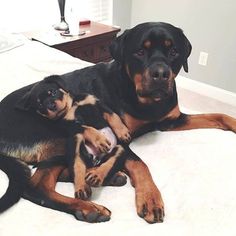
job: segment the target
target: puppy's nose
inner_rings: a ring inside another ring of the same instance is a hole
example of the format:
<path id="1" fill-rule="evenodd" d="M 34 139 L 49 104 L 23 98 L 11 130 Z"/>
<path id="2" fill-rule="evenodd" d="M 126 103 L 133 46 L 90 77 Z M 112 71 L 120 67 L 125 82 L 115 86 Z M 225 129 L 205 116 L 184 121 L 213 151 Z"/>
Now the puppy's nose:
<path id="1" fill-rule="evenodd" d="M 152 78 L 155 80 L 168 80 L 170 76 L 170 70 L 168 66 L 164 64 L 158 64 L 155 66 L 156 67 L 152 69 L 151 74 Z"/>
<path id="2" fill-rule="evenodd" d="M 48 109 L 52 111 L 56 111 L 57 109 L 57 107 L 55 103 L 54 102 L 50 102 L 52 103 L 49 103 L 47 107 L 48 107 Z"/>

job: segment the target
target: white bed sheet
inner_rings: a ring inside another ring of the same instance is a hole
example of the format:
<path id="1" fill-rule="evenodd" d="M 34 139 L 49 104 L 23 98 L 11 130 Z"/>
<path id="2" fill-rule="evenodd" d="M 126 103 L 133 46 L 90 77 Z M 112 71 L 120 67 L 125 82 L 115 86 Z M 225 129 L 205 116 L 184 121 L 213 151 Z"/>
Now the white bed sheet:
<path id="1" fill-rule="evenodd" d="M 130 235 L 158 235 L 162 236 L 179 235 L 183 236 L 204 235 L 223 235 L 231 236 L 236 235 L 236 190 L 235 186 L 236 174 L 236 135 L 230 132 L 213 129 L 209 130 L 198 130 L 175 132 L 156 132 L 150 133 L 134 141 L 131 145 L 132 149 L 146 162 L 149 167 L 153 177 L 163 196 L 166 214 L 164 223 L 150 225 L 136 215 L 134 190 L 129 183 L 122 187 L 105 187 L 93 189 L 92 200 L 109 208 L 112 212 L 111 220 L 105 223 L 91 224 L 78 221 L 72 216 L 68 214 L 41 207 L 23 199 L 16 205 L 0 216 L 0 235 L 4 236 L 17 235 L 31 235 L 35 236 L 54 235 L 60 236 L 71 235 Z M 0 67 L 1 77 L 0 100 L 11 91 L 41 79 L 45 76 L 52 74 L 60 74 L 86 66 L 90 64 L 39 43 L 26 41 L 24 45 L 7 52 L 0 54 Z M 58 183 L 57 190 L 66 195 L 73 196 L 73 186 L 69 183 Z M 8 181 L 4 173 L 0 171 L 0 196 L 5 191 Z"/>

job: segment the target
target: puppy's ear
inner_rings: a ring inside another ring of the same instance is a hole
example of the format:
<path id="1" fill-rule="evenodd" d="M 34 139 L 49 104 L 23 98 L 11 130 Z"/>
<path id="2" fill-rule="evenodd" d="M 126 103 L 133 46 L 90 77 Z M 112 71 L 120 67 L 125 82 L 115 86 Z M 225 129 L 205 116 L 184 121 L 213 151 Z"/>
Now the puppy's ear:
<path id="1" fill-rule="evenodd" d="M 68 91 L 65 81 L 60 77 L 62 76 L 56 75 L 52 75 L 50 76 L 49 76 L 45 78 L 44 77 L 44 82 L 47 83 L 52 83 L 56 84 L 65 91 L 68 92 Z"/>
<path id="2" fill-rule="evenodd" d="M 111 56 L 112 56 L 112 58 L 119 62 L 122 62 L 123 61 L 124 47 L 124 42 L 127 37 L 128 34 L 130 30 L 125 30 L 122 35 L 118 36 L 111 44 L 109 48 Z"/>
<path id="3" fill-rule="evenodd" d="M 184 46 L 185 50 L 184 55 L 185 53 L 184 57 L 184 61 L 183 66 L 185 72 L 187 73 L 188 71 L 188 57 L 190 56 L 192 49 L 191 43 L 189 41 L 185 35 L 184 37 L 185 44 Z"/>
<path id="4" fill-rule="evenodd" d="M 24 94 L 24 96 L 19 99 L 16 104 L 15 107 L 16 108 L 23 111 L 27 111 L 31 108 L 32 104 L 31 103 L 31 90 L 29 91 L 28 92 Z"/>

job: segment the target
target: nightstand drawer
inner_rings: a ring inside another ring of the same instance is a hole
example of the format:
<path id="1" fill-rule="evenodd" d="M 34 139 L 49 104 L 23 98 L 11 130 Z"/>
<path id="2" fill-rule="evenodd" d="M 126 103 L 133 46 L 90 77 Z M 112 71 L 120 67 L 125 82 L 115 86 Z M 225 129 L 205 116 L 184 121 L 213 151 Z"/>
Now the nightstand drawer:
<path id="1" fill-rule="evenodd" d="M 97 46 L 96 54 L 96 58 L 97 60 L 101 59 L 100 60 L 112 58 L 111 57 L 109 50 L 109 47 L 111 43 L 111 41 L 106 41 L 104 42 L 98 43 Z"/>
<path id="2" fill-rule="evenodd" d="M 81 47 L 76 47 L 78 48 L 71 49 L 68 51 L 67 52 L 72 55 L 81 59 L 84 60 L 91 62 L 96 63 L 103 61 L 107 61 L 111 60 L 111 56 L 109 50 L 109 45 L 111 44 L 112 40 L 108 40 L 103 41 L 98 41 L 92 44 Z"/>
<path id="3" fill-rule="evenodd" d="M 85 47 L 83 47 L 75 48 L 70 54 L 74 56 L 83 60 L 95 63 L 97 59 L 96 54 L 96 47 L 93 45 L 89 45 Z"/>

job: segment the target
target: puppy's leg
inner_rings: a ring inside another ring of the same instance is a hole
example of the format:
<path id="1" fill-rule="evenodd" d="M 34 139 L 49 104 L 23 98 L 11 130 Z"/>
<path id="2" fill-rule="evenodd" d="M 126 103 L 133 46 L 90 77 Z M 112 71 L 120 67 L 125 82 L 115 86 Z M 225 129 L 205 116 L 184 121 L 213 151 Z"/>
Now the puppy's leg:
<path id="1" fill-rule="evenodd" d="M 97 104 L 103 114 L 104 119 L 108 122 L 109 125 L 112 129 L 116 135 L 118 139 L 125 142 L 129 142 L 131 139 L 130 132 L 126 125 L 124 123 L 119 116 L 115 113 L 108 107 L 103 103 L 99 101 L 98 100 Z"/>
<path id="2" fill-rule="evenodd" d="M 128 148 L 127 148 L 126 152 L 128 156 L 125 163 L 125 169 L 131 180 L 131 182 L 135 189 L 135 195 L 137 212 L 139 216 L 143 218 L 149 223 L 156 223 L 163 222 L 164 214 L 164 205 L 161 194 L 154 182 L 148 168 L 144 162 L 134 153 Z"/>
<path id="3" fill-rule="evenodd" d="M 115 113 L 114 112 L 110 113 L 104 112 L 103 117 L 104 115 L 104 119 L 108 122 L 109 125 L 112 129 L 116 135 L 118 139 L 125 142 L 129 142 L 131 139 L 130 133 L 129 130 L 122 121 L 120 117 Z"/>
<path id="4" fill-rule="evenodd" d="M 205 114 L 189 115 L 181 113 L 179 117 L 175 119 L 166 120 L 160 123 L 160 129 L 163 130 L 174 130 L 172 131 L 196 129 L 205 128 L 215 128 L 224 130 L 228 130 L 232 131 L 236 133 L 236 119 L 224 114 Z"/>
<path id="5" fill-rule="evenodd" d="M 122 168 L 122 159 L 119 164 L 118 160 L 121 159 L 124 152 L 123 146 L 117 145 L 108 156 L 108 160 L 102 164 L 98 167 L 90 169 L 86 174 L 86 175 L 85 179 L 88 184 L 95 187 L 97 186 L 101 186 L 104 182 L 108 182 L 108 181 L 113 174 Z"/>
<path id="6" fill-rule="evenodd" d="M 91 195 L 91 190 L 90 186 L 86 184 L 85 179 L 86 170 L 86 166 L 84 162 L 81 157 L 81 145 L 83 145 L 83 141 L 84 141 L 82 134 L 77 134 L 73 137 L 71 137 L 67 139 L 67 154 L 70 161 L 70 168 L 72 169 L 71 172 L 74 182 L 75 193 L 75 197 L 79 198 L 83 200 L 87 200 Z"/>
<path id="7" fill-rule="evenodd" d="M 104 186 L 122 186 L 126 184 L 127 182 L 127 176 L 121 171 L 119 171 L 113 175 L 108 181 L 102 184 Z M 68 168 L 67 168 L 63 170 L 58 179 L 59 182 L 73 182 L 73 180 L 69 172 Z"/>
<path id="8" fill-rule="evenodd" d="M 74 215 L 78 220 L 90 222 L 101 222 L 109 220 L 111 214 L 109 210 L 102 206 L 89 201 L 85 201 L 78 199 L 67 197 L 60 194 L 55 191 L 55 187 L 57 182 L 58 177 L 65 167 L 63 166 L 56 166 L 51 168 L 41 169 L 37 169 L 31 179 L 31 186 L 25 193 L 23 197 L 39 205 L 50 208 L 56 210 L 69 213 Z"/>

